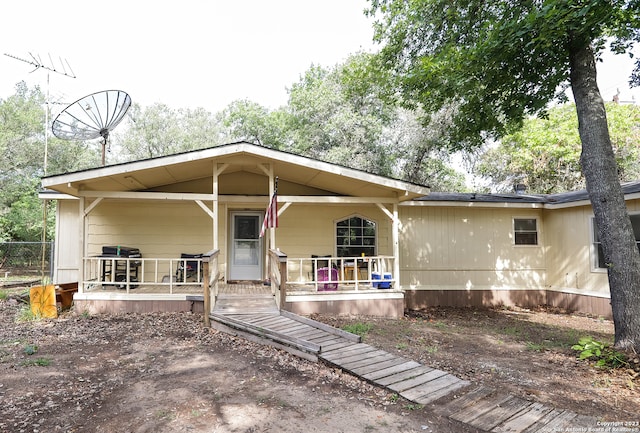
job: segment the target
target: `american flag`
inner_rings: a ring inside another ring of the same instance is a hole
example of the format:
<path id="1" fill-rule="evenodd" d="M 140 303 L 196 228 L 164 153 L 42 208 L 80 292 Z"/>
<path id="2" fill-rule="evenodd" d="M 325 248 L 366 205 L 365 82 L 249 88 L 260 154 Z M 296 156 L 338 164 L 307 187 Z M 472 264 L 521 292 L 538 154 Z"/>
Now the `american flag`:
<path id="1" fill-rule="evenodd" d="M 277 186 L 272 196 L 268 207 L 266 211 L 262 226 L 261 231 L 259 236 L 262 237 L 266 234 L 266 229 L 271 228 L 278 228 L 278 220 L 277 197 Z"/>

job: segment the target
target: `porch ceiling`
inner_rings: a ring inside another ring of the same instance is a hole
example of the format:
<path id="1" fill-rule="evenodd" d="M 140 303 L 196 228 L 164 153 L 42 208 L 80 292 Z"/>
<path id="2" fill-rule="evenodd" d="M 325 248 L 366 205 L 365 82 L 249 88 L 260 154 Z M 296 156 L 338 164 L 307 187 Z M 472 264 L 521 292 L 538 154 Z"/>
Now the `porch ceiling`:
<path id="1" fill-rule="evenodd" d="M 92 169 L 73 173 L 50 176 L 42 179 L 43 187 L 66 194 L 77 195 L 79 191 L 141 191 L 158 190 L 164 186 L 212 177 L 215 165 L 224 170 L 223 175 L 242 172 L 267 176 L 261 167 L 273 167 L 273 173 L 282 180 L 338 195 L 362 197 L 396 197 L 400 200 L 408 200 L 427 195 L 429 188 L 299 156 L 247 143 L 235 143 L 181 154 Z M 265 182 L 263 195 L 268 195 L 268 183 Z"/>

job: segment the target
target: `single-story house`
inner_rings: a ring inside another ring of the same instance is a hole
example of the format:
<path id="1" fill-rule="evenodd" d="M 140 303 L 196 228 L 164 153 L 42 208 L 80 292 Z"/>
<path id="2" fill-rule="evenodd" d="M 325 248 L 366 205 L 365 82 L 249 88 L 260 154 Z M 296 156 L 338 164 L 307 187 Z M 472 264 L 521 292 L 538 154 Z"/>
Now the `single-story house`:
<path id="1" fill-rule="evenodd" d="M 41 198 L 57 202 L 54 284 L 79 283 L 74 299 L 76 308 L 94 311 L 178 310 L 193 308 L 193 294 L 201 294 L 205 283 L 215 286 L 250 281 L 269 281 L 281 308 L 304 315 L 316 312 L 366 314 L 397 317 L 405 310 L 432 305 L 517 305 L 526 307 L 547 304 L 609 317 L 611 313 L 607 276 L 595 235 L 592 210 L 585 191 L 552 195 L 431 193 L 426 187 L 244 142 L 240 142 L 189 152 L 45 177 Z M 640 183 L 623 185 L 636 233 L 640 233 Z M 277 197 L 278 228 L 270 227 L 261 235 L 265 212 L 273 196 Z M 210 281 L 202 274 L 206 268 Z"/>

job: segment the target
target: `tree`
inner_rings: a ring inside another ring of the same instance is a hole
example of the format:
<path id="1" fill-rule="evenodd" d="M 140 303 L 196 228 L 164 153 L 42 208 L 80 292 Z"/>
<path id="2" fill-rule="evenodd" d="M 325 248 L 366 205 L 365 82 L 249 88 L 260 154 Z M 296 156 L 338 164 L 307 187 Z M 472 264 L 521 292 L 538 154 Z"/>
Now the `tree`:
<path id="1" fill-rule="evenodd" d="M 459 146 L 471 148 L 491 137 L 498 137 L 519 127 L 526 116 L 544 114 L 549 102 L 560 95 L 566 86 L 570 85 L 576 105 L 582 151 L 580 161 L 608 268 L 616 344 L 618 348 L 640 350 L 640 262 L 640 258 L 618 178 L 616 162 L 608 130 L 606 110 L 596 82 L 596 60 L 607 44 L 616 53 L 628 52 L 640 39 L 640 0 L 542 0 L 485 2 L 478 0 L 371 0 L 370 15 L 376 16 L 375 38 L 385 44 L 380 53 L 380 64 L 391 73 L 392 83 L 404 103 L 433 112 L 448 104 L 458 104 L 453 122 Z"/>
<path id="2" fill-rule="evenodd" d="M 349 57 L 345 62 L 329 68 L 312 65 L 290 89 L 288 105 L 272 110 L 247 100 L 234 101 L 222 112 L 222 121 L 225 126 L 227 141 L 245 140 L 266 146 L 383 175 L 388 175 L 418 183 L 428 184 L 437 190 L 464 190 L 464 177 L 448 165 L 450 155 L 439 146 L 447 137 L 442 126 L 447 120 L 445 115 L 433 117 L 433 126 L 428 132 L 420 127 L 415 112 L 405 110 L 381 98 L 380 78 L 376 70 L 369 68 L 372 55 L 360 53 Z"/>
<path id="3" fill-rule="evenodd" d="M 257 103 L 247 100 L 239 100 L 233 102 L 226 107 L 221 114 L 223 124 L 226 128 L 226 141 L 246 141 L 277 149 L 284 150 L 291 148 L 290 137 L 292 117 L 286 108 L 271 110 Z"/>
<path id="4" fill-rule="evenodd" d="M 379 174 L 389 174 L 391 170 L 386 150 L 382 145 L 380 139 L 390 106 L 385 106 L 367 86 L 359 86 L 361 82 L 351 78 L 359 72 L 359 65 L 366 61 L 365 55 L 358 55 L 350 58 L 343 64 L 330 69 L 317 66 L 310 67 L 297 83 L 293 84 L 289 92 L 288 108 L 292 117 L 291 151 L 311 157 Z"/>
<path id="5" fill-rule="evenodd" d="M 45 109 L 45 98 L 39 87 L 29 88 L 23 82 L 16 84 L 16 93 L 5 100 L 0 100 L 0 241 L 41 241 L 43 219 L 43 203 L 38 197 L 40 177 L 44 175 Z M 55 139 L 49 131 L 48 142 L 48 174 L 77 170 L 97 165 L 100 156 L 88 143 Z M 50 240 L 54 227 L 54 220 L 48 217 L 47 224 L 47 233 Z"/>
<path id="6" fill-rule="evenodd" d="M 197 149 L 215 146 L 221 143 L 221 133 L 220 122 L 207 111 L 201 108 L 193 109 L 174 109 L 164 104 L 157 103 L 149 107 L 143 108 L 134 102 L 129 110 L 127 120 L 121 129 L 115 135 L 119 149 L 118 159 L 126 161 L 150 158 Z"/>
<path id="7" fill-rule="evenodd" d="M 395 117 L 386 129 L 383 140 L 390 140 L 388 147 L 390 151 L 388 157 L 394 161 L 394 176 L 407 181 L 429 186 L 432 191 L 462 192 L 466 190 L 465 179 L 463 174 L 451 167 L 451 155 L 446 149 L 444 143 L 447 139 L 446 127 L 449 125 L 448 110 L 444 109 L 430 117 L 428 127 L 421 125 L 420 116 L 415 112 L 398 108 Z"/>
<path id="8" fill-rule="evenodd" d="M 581 173 L 579 160 L 581 146 L 575 104 L 565 104 L 550 109 L 546 118 L 530 117 L 525 120 L 521 129 L 502 138 L 498 144 L 485 150 L 478 158 L 475 174 L 490 179 L 493 189 L 501 192 L 512 191 L 515 184 L 524 183 L 530 193 L 555 193 L 576 190 L 585 188 L 585 180 Z M 618 167 L 618 177 L 621 182 L 632 181 L 640 178 L 640 168 L 638 164 L 640 157 L 640 107 L 633 105 L 623 105 L 610 102 L 606 106 L 612 144 Z"/>

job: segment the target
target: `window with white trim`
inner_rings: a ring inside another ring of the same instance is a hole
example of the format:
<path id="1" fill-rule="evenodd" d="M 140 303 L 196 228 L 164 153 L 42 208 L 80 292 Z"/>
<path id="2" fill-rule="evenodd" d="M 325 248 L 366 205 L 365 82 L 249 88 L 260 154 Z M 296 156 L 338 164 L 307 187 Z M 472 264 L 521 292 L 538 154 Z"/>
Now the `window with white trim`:
<path id="1" fill-rule="evenodd" d="M 376 256 L 376 222 L 357 216 L 353 216 L 336 222 L 336 249 L 338 257 L 357 257 L 363 254 L 367 256 Z"/>
<path id="2" fill-rule="evenodd" d="M 538 235 L 537 218 L 513 218 L 514 236 L 514 241 L 515 245 L 538 245 Z"/>
<path id="3" fill-rule="evenodd" d="M 599 239 L 597 227 L 595 220 L 592 216 L 592 239 L 594 263 L 594 267 L 597 269 L 606 269 L 607 267 L 601 243 Z M 640 214 L 630 214 L 630 218 L 636 241 L 636 245 L 640 251 Z"/>

